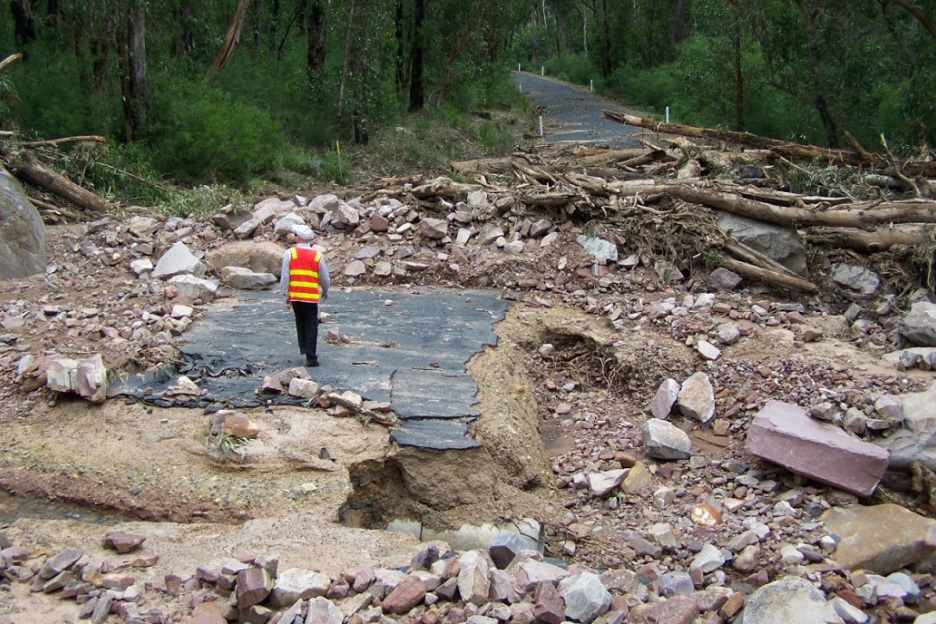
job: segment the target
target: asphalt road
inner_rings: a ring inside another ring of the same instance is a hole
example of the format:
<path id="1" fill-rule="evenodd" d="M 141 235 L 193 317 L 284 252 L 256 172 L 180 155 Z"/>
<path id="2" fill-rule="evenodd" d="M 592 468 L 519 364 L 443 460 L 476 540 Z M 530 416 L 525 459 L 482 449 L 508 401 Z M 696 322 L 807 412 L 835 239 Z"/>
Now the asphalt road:
<path id="1" fill-rule="evenodd" d="M 544 118 L 546 143 L 589 143 L 605 145 L 615 148 L 640 148 L 634 137 L 642 132 L 639 128 L 631 127 L 603 118 L 602 111 L 606 109 L 624 111 L 621 107 L 590 94 L 587 88 L 576 88 L 524 72 L 512 72 L 512 78 L 536 104 L 545 108 L 547 112 Z"/>
<path id="2" fill-rule="evenodd" d="M 322 308 L 332 319 L 319 327 L 318 353 L 321 367 L 307 369 L 314 381 L 342 390 L 353 390 L 368 400 L 389 402 L 403 425 L 390 434 L 397 444 L 435 450 L 468 449 L 480 445 L 468 436 L 468 422 L 479 417 L 476 383 L 465 369 L 469 359 L 487 345 L 497 344 L 492 326 L 503 319 L 509 304 L 494 291 L 452 290 L 423 287 L 408 289 L 335 289 Z M 265 376 L 302 365 L 304 359 L 298 352 L 293 315 L 274 292 L 236 291 L 237 299 L 226 303 L 220 299 L 178 344 L 184 362 L 160 371 L 119 380 L 112 384 L 112 393 L 160 406 L 252 408 L 270 403 L 302 406 L 304 399 L 256 394 Z M 181 373 L 191 377 L 206 394 L 199 397 L 173 397 L 166 394 Z M 339 345 L 326 343 L 323 336 L 335 325 L 351 342 Z"/>

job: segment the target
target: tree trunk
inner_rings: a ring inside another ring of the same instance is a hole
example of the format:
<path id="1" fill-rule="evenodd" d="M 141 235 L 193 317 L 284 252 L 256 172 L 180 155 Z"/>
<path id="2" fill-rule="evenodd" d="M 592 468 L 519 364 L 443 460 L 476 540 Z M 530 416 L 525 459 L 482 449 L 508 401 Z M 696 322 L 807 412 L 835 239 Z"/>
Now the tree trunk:
<path id="1" fill-rule="evenodd" d="M 253 9 L 253 16 L 254 20 L 252 36 L 252 46 L 255 50 L 260 46 L 262 37 L 261 34 L 262 26 L 261 11 L 262 13 L 263 0 L 254 0 Z"/>
<path id="2" fill-rule="evenodd" d="M 151 102 L 151 95 L 148 81 L 145 42 L 145 0 L 132 0 L 127 17 L 127 39 L 125 89 L 123 102 L 126 134 L 126 141 L 132 141 L 140 132 L 145 130 Z"/>
<path id="3" fill-rule="evenodd" d="M 56 195 L 83 209 L 94 212 L 106 212 L 112 207 L 109 203 L 99 196 L 75 184 L 63 176 L 45 166 L 27 151 L 16 154 L 8 148 L 0 148 L 0 155 L 6 163 L 10 170 L 18 177 L 31 184 Z"/>
<path id="4" fill-rule="evenodd" d="M 425 104 L 423 80 L 424 76 L 423 57 L 424 50 L 423 33 L 423 24 L 425 17 L 425 0 L 415 0 L 414 9 L 414 18 L 413 39 L 411 51 L 411 63 L 409 108 L 410 112 L 421 110 Z"/>
<path id="5" fill-rule="evenodd" d="M 936 223 L 936 202 L 922 201 L 887 202 L 876 205 L 864 204 L 852 204 L 839 208 L 822 211 L 807 208 L 778 206 L 744 198 L 737 194 L 698 188 L 686 185 L 673 185 L 666 190 L 669 194 L 686 202 L 700 204 L 742 216 L 783 226 L 802 227 L 818 226 L 864 228 L 885 224 L 922 223 Z"/>
<path id="6" fill-rule="evenodd" d="M 307 68 L 310 84 L 314 87 L 319 80 L 325 61 L 325 11 L 321 0 L 312 0 L 308 15 L 308 35 Z"/>
<path id="7" fill-rule="evenodd" d="M 233 53 L 236 46 L 239 41 L 248 6 L 250 5 L 251 0 L 239 0 L 239 1 L 225 35 L 225 40 L 221 50 L 217 54 L 210 67 L 205 80 L 210 80 L 216 72 L 221 70 L 227 62 Z"/>
<path id="8" fill-rule="evenodd" d="M 276 42 L 281 16 L 281 4 L 280 0 L 272 0 L 272 5 L 270 10 L 269 35 L 269 48 L 271 52 L 276 50 Z"/>
<path id="9" fill-rule="evenodd" d="M 817 285 L 803 279 L 761 268 L 754 265 L 729 258 L 723 258 L 720 263 L 723 267 L 736 273 L 744 278 L 762 282 L 772 286 L 789 290 L 811 293 L 818 293 Z"/>
<path id="10" fill-rule="evenodd" d="M 193 19 L 191 0 L 180 0 L 179 6 L 176 11 L 176 17 L 181 29 L 177 37 L 173 39 L 171 50 L 174 56 L 184 55 L 189 57 L 194 51 L 194 37 L 192 29 Z"/>
<path id="11" fill-rule="evenodd" d="M 607 0 L 602 0 L 602 6 L 604 15 L 603 26 L 603 34 L 601 54 L 601 71 L 604 78 L 610 77 L 612 69 L 611 47 L 610 24 L 610 18 L 608 12 L 608 7 Z"/>
<path id="12" fill-rule="evenodd" d="M 891 159 L 880 154 L 866 152 L 858 153 L 841 149 L 828 149 L 815 146 L 786 142 L 745 132 L 738 132 L 695 127 L 676 123 L 666 123 L 609 111 L 603 111 L 604 117 L 621 123 L 649 129 L 655 132 L 737 143 L 759 149 L 769 150 L 775 154 L 789 158 L 810 160 L 817 158 L 821 158 L 856 166 L 869 165 L 886 168 L 894 166 Z M 936 177 L 936 162 L 921 160 L 898 161 L 901 170 L 907 175 L 927 177 Z"/>
<path id="13" fill-rule="evenodd" d="M 46 13 L 52 26 L 57 26 L 61 17 L 61 9 L 58 0 L 48 0 L 47 5 Z"/>
<path id="14" fill-rule="evenodd" d="M 812 71 L 813 103 L 819 113 L 823 127 L 826 133 L 828 146 L 834 149 L 840 146 L 838 135 L 837 125 L 829 109 L 827 101 L 823 92 L 823 82 L 821 78 L 822 73 L 816 37 L 815 19 L 816 17 L 815 10 L 806 6 L 806 0 L 796 0 L 796 4 L 805 21 L 809 62 Z"/>
<path id="15" fill-rule="evenodd" d="M 340 127 L 340 123 L 343 112 L 344 102 L 344 95 L 350 60 L 350 50 L 352 33 L 356 26 L 354 22 L 355 0 L 351 0 L 350 4 L 343 48 L 342 69 L 336 106 L 336 116 L 337 122 L 336 127 Z"/>
<path id="16" fill-rule="evenodd" d="M 583 44 L 583 49 L 586 56 L 588 55 L 587 34 L 587 13 L 583 7 L 582 12 L 582 24 L 583 32 L 582 30 Z"/>
<path id="17" fill-rule="evenodd" d="M 689 0 L 678 0 L 670 30 L 669 41 L 666 57 L 669 62 L 675 61 L 678 57 L 678 47 L 684 38 L 685 34 L 685 26 L 689 3 Z"/>
<path id="18" fill-rule="evenodd" d="M 735 20 L 733 31 L 735 86 L 736 130 L 743 132 L 745 130 L 743 74 L 741 52 L 741 41 L 742 11 L 739 0 L 732 0 L 731 4 L 734 10 Z"/>
<path id="19" fill-rule="evenodd" d="M 17 43 L 22 47 L 36 40 L 37 36 L 35 22 L 30 0 L 11 0 L 11 9 L 14 20 L 14 32 Z"/>
<path id="20" fill-rule="evenodd" d="M 906 11 L 916 19 L 927 29 L 934 38 L 936 38 L 936 25 L 930 20 L 929 20 L 924 11 L 911 0 L 896 0 L 897 3 Z"/>
<path id="21" fill-rule="evenodd" d="M 111 42 L 106 36 L 102 36 L 92 38 L 89 44 L 92 61 L 91 78 L 91 88 L 93 92 L 99 92 L 104 85 L 104 80 L 111 49 Z"/>
<path id="22" fill-rule="evenodd" d="M 809 243 L 816 243 L 841 248 L 851 248 L 867 253 L 874 253 L 887 250 L 896 245 L 904 245 L 910 247 L 926 244 L 936 239 L 936 228 L 931 226 L 915 225 L 905 225 L 903 226 L 891 226 L 869 232 L 860 229 L 850 228 L 812 228 L 806 231 L 805 237 Z"/>
<path id="23" fill-rule="evenodd" d="M 404 38 L 404 13 L 403 0 L 398 0 L 395 15 L 395 32 L 397 47 L 396 52 L 395 75 L 397 88 L 398 92 L 402 93 L 405 83 L 404 58 L 405 43 Z"/>

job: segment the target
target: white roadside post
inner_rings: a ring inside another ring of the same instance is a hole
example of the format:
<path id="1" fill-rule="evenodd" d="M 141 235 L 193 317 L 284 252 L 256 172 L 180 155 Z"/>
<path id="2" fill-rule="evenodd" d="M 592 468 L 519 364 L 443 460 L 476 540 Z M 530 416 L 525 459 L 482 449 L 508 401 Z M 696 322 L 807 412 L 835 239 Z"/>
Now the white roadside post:
<path id="1" fill-rule="evenodd" d="M 544 132 L 543 117 L 541 114 L 539 117 L 539 133 L 542 138 L 544 136 Z"/>
<path id="2" fill-rule="evenodd" d="M 669 123 L 670 121 L 670 107 L 668 106 L 667 105 L 665 111 L 666 123 Z"/>

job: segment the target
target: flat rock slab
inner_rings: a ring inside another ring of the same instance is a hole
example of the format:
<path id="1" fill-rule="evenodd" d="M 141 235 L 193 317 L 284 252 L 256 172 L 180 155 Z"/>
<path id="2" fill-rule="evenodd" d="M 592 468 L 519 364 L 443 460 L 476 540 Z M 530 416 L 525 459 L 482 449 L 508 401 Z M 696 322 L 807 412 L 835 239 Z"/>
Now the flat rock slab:
<path id="1" fill-rule="evenodd" d="M 466 370 L 468 360 L 485 346 L 497 344 L 493 325 L 503 319 L 509 304 L 492 291 L 448 290 L 428 287 L 403 290 L 383 289 L 335 290 L 320 309 L 330 315 L 330 322 L 319 326 L 318 355 L 321 367 L 307 369 L 315 383 L 353 391 L 370 400 L 388 403 L 405 424 L 391 436 L 398 444 L 440 450 L 476 448 L 478 444 L 467 436 L 467 423 L 480 415 L 477 405 L 477 386 Z M 238 292 L 236 300 L 215 303 L 179 344 L 185 362 L 178 366 L 123 380 L 111 388 L 111 395 L 132 397 L 160 406 L 249 408 L 265 403 L 303 405 L 308 399 L 274 395 L 256 396 L 264 377 L 304 363 L 297 347 L 294 316 L 275 293 Z M 205 394 L 197 397 L 164 396 L 181 373 L 190 377 Z M 329 328 L 336 326 L 349 343 L 333 345 L 322 340 Z"/>
<path id="2" fill-rule="evenodd" d="M 886 470 L 888 463 L 888 452 L 880 447 L 863 441 L 832 425 L 815 421 L 800 406 L 771 400 L 756 414 L 748 432 L 745 450 L 753 455 L 780 465 L 799 474 L 862 496 L 870 496 Z"/>

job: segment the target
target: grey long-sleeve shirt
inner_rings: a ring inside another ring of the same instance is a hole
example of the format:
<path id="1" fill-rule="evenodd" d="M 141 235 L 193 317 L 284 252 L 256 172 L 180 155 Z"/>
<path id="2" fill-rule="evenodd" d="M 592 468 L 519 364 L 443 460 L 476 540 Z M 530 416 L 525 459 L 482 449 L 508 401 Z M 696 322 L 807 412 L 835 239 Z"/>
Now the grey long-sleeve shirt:
<path id="1" fill-rule="evenodd" d="M 282 257 L 280 284 L 280 292 L 284 300 L 288 300 L 289 273 L 290 255 L 290 251 L 288 248 L 284 253 Z M 321 295 L 327 296 L 330 284 L 329 275 L 325 261 L 324 254 L 319 263 L 319 286 Z M 311 245 L 304 243 L 299 243 L 296 247 L 307 249 L 314 249 Z"/>

